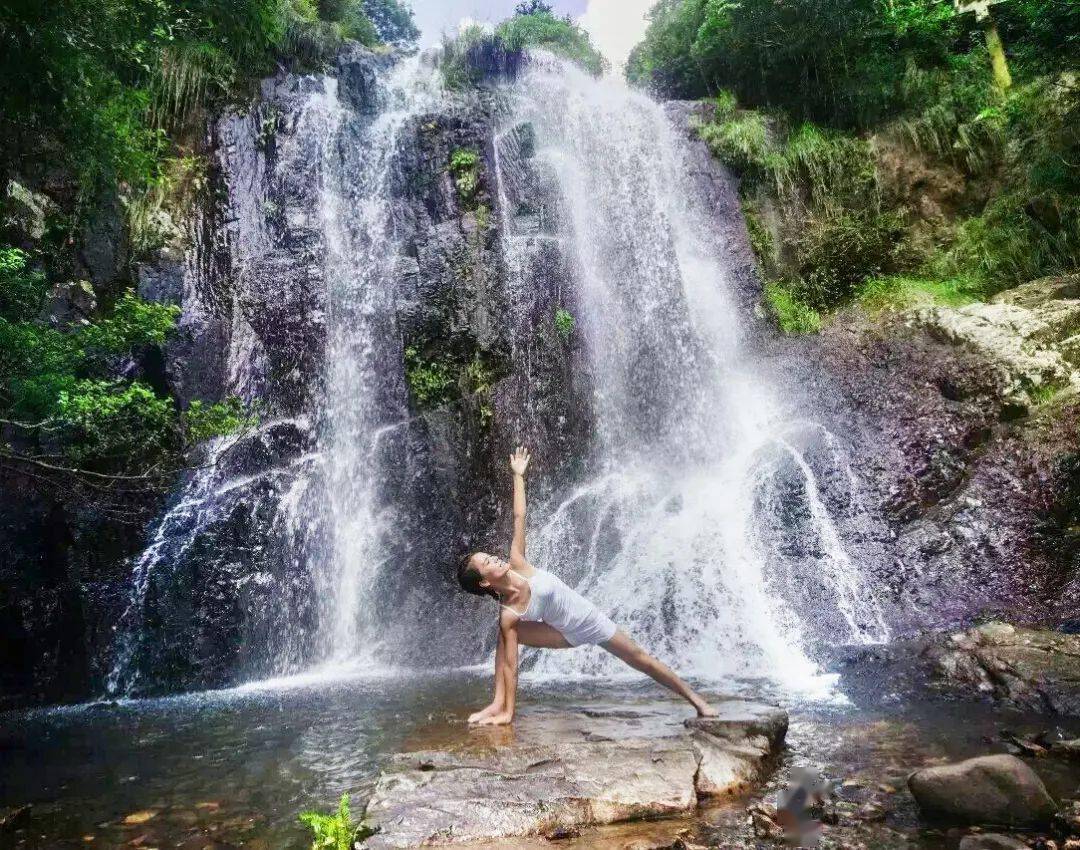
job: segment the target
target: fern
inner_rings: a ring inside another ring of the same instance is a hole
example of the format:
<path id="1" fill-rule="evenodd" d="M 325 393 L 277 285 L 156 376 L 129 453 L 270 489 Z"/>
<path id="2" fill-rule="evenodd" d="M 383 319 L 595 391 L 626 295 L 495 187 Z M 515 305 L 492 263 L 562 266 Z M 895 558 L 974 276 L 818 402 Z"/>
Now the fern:
<path id="1" fill-rule="evenodd" d="M 313 811 L 302 813 L 299 817 L 300 822 L 312 829 L 313 835 L 312 850 L 352 850 L 355 844 L 376 833 L 362 821 L 358 825 L 352 821 L 349 802 L 349 796 L 346 792 L 341 798 L 337 812 L 327 815 Z"/>

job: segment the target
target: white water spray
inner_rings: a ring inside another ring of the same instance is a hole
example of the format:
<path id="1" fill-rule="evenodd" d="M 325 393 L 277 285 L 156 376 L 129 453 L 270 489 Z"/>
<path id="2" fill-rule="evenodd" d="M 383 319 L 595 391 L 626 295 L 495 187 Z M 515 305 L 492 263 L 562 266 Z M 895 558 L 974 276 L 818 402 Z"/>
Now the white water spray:
<path id="1" fill-rule="evenodd" d="M 535 563 L 569 580 L 646 646 L 682 670 L 702 678 L 767 675 L 793 688 L 814 687 L 817 670 L 808 653 L 811 639 L 795 598 L 800 588 L 770 557 L 769 524 L 761 521 L 775 464 L 790 457 L 803 477 L 813 533 L 823 554 L 813 572 L 835 612 L 828 641 L 871 642 L 887 636 L 879 605 L 841 545 L 840 536 L 818 492 L 812 468 L 783 436 L 790 422 L 762 374 L 740 346 L 741 323 L 714 223 L 700 206 L 685 156 L 687 145 L 657 104 L 612 78 L 594 79 L 562 60 L 539 56 L 513 90 L 515 107 L 503 137 L 512 140 L 527 125 L 535 135 L 535 170 L 556 182 L 558 199 L 555 232 L 575 276 L 576 309 L 595 382 L 599 476 L 577 489 L 531 533 L 529 552 Z M 604 652 L 540 653 L 533 670 L 542 675 L 615 673 L 621 668 Z M 534 242 L 510 232 L 507 241 L 512 266 L 525 267 L 518 254 Z M 500 174 L 500 187 L 521 183 L 520 174 Z"/>

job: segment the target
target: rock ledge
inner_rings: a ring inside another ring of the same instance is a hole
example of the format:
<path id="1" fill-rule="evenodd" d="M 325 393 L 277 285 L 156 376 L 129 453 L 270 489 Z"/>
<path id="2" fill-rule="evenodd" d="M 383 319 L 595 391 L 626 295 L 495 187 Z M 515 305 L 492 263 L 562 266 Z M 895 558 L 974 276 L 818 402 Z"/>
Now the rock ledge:
<path id="1" fill-rule="evenodd" d="M 540 711 L 521 716 L 512 729 L 474 729 L 460 734 L 468 740 L 443 749 L 398 754 L 384 769 L 367 809 L 367 820 L 381 831 L 364 845 L 372 849 L 494 842 L 512 837 L 538 836 L 627 821 L 677 816 L 692 811 L 702 798 L 740 793 L 763 779 L 787 732 L 787 712 L 769 705 L 735 700 L 719 703 L 720 718 L 681 722 L 674 706 Z"/>

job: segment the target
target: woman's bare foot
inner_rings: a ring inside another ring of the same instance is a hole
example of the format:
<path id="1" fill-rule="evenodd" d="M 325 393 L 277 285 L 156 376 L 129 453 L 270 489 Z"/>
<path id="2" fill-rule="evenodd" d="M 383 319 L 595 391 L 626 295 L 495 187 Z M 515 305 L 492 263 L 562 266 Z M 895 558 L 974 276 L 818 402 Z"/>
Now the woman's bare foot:
<path id="1" fill-rule="evenodd" d="M 468 718 L 467 723 L 472 724 L 480 723 L 486 719 L 502 712 L 503 708 L 501 704 L 498 705 L 493 703 L 481 710 L 473 713 Z"/>
<path id="2" fill-rule="evenodd" d="M 694 704 L 698 718 L 709 718 L 719 716 L 719 712 L 709 704 L 703 700 L 700 700 Z"/>

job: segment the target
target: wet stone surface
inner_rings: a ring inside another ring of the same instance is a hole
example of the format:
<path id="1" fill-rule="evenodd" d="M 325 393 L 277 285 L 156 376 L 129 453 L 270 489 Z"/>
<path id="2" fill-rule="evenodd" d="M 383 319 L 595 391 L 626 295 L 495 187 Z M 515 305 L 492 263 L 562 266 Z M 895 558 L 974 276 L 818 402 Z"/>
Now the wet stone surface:
<path id="1" fill-rule="evenodd" d="M 642 707 L 631 710 L 581 709 L 539 710 L 522 715 L 510 729 L 472 729 L 436 749 L 428 748 L 393 756 L 379 779 L 367 811 L 369 821 L 381 831 L 366 844 L 370 849 L 493 841 L 513 837 L 569 835 L 583 828 L 636 820 L 676 817 L 694 811 L 701 801 L 748 791 L 766 777 L 787 733 L 787 712 L 766 704 L 734 700 L 719 703 L 720 718 L 682 722 L 682 706 L 668 705 Z"/>

